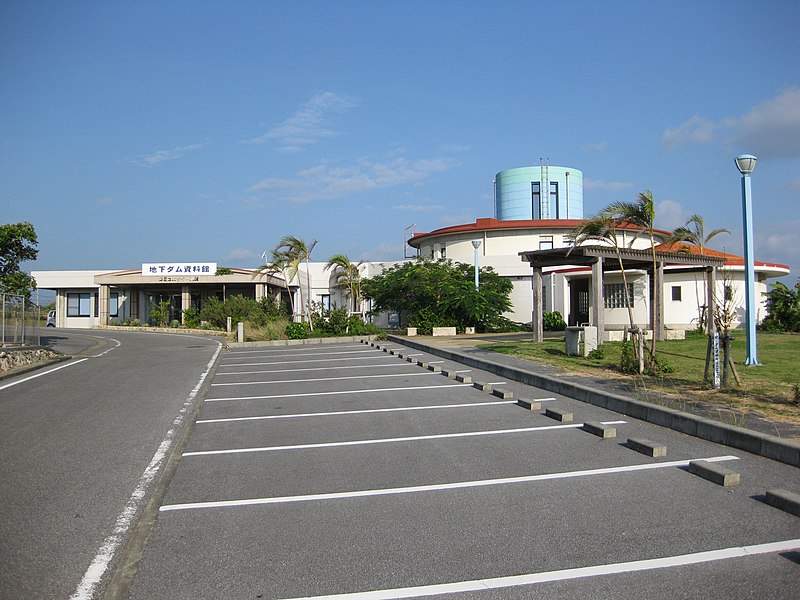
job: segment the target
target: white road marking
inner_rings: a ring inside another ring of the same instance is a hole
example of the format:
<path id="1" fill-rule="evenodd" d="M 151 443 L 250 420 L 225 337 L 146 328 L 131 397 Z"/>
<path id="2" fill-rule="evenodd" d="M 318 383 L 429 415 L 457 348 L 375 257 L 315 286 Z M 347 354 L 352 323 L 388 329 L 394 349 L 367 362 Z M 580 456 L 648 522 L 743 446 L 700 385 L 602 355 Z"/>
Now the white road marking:
<path id="1" fill-rule="evenodd" d="M 591 566 L 512 576 L 412 587 L 297 598 L 291 600 L 391 600 L 496 589 L 583 578 L 685 566 L 723 560 L 790 551 L 800 548 L 800 539 L 792 539 L 783 541 L 684 554 L 659 558 Z"/>
<path id="2" fill-rule="evenodd" d="M 220 423 L 265 420 L 329 416 L 331 416 L 377 413 L 411 411 L 445 409 L 478 407 L 513 404 L 517 401 L 500 401 L 473 403 L 454 404 L 423 406 L 399 407 L 376 409 L 368 409 L 340 411 L 307 413 L 243 417 L 197 420 L 196 424 Z"/>
<path id="3" fill-rule="evenodd" d="M 253 354 L 293 355 L 309 355 L 318 354 L 330 349 L 332 348 L 320 345 L 317 352 L 309 352 L 308 347 L 294 350 L 285 349 L 257 350 L 231 350 L 228 352 L 232 355 Z M 375 351 L 373 350 L 363 350 L 363 345 L 349 345 L 345 346 L 337 346 L 337 348 L 358 348 L 362 350 L 355 350 L 343 352 L 328 352 L 328 354 L 343 354 L 357 352 L 362 352 Z"/>
<path id="4" fill-rule="evenodd" d="M 117 345 L 104 351 L 98 354 L 90 356 L 93 358 L 96 358 L 101 357 L 110 352 L 118 348 L 122 345 L 121 342 L 115 339 L 111 338 L 99 338 L 102 339 L 107 339 L 115 343 Z"/>
<path id="5" fill-rule="evenodd" d="M 330 362 L 337 362 L 361 360 L 382 360 L 386 358 L 384 354 L 377 354 L 367 357 L 333 358 L 335 359 L 320 359 L 296 361 L 297 360 L 245 363 L 224 363 L 226 367 L 237 366 L 258 366 L 267 365 L 290 364 L 304 364 Z"/>
<path id="6" fill-rule="evenodd" d="M 268 356 L 277 356 L 282 357 L 287 356 L 291 356 L 292 358 L 308 356 L 319 356 L 322 354 L 325 356 L 330 356 L 350 354 L 379 354 L 373 350 L 354 350 L 356 351 L 336 352 L 314 352 L 292 353 L 285 352 L 269 354 Z M 238 358 L 244 352 L 238 352 L 234 354 Z M 223 363 L 228 361 L 223 359 Z M 261 355 L 265 353 L 257 353 Z M 301 363 L 305 361 L 297 361 Z M 230 357 L 234 359 L 234 356 Z"/>
<path id="7" fill-rule="evenodd" d="M 212 383 L 211 387 L 226 386 L 266 385 L 272 384 L 295 383 L 350 380 L 356 379 L 359 380 L 371 378 L 409 377 L 439 375 L 435 372 L 423 372 L 392 374 L 364 375 L 318 378 L 279 380 L 243 382 Z"/>
<path id="8" fill-rule="evenodd" d="M 472 387 L 472 384 L 457 383 L 453 384 L 403 387 L 395 388 L 384 388 L 360 390 L 351 390 L 320 392 L 255 396 L 223 398 L 206 398 L 204 402 L 216 402 L 246 400 L 262 400 L 286 398 L 309 397 L 332 395 L 355 394 L 365 393 L 390 392 L 432 389 L 440 389 L 458 387 Z"/>
<path id="9" fill-rule="evenodd" d="M 689 462 L 699 459 L 686 460 L 602 468 L 596 469 L 484 480 L 478 480 L 439 484 L 342 492 L 234 500 L 170 504 L 160 507 L 160 512 L 213 508 L 223 508 L 329 500 L 370 497 L 378 496 L 471 488 L 543 481 L 654 470 L 667 468 L 688 466 Z M 738 460 L 736 456 L 717 456 L 702 459 L 711 462 Z"/>
<path id="10" fill-rule="evenodd" d="M 392 363 L 373 365 L 358 365 L 331 367 L 319 367 L 292 369 L 263 370 L 251 371 L 239 371 L 223 372 L 217 371 L 215 376 L 224 375 L 259 374 L 283 373 L 296 372 L 302 372 L 328 370 L 359 369 L 381 368 L 388 367 L 406 367 L 410 366 L 400 362 L 392 362 Z"/>
<path id="11" fill-rule="evenodd" d="M 88 360 L 88 358 L 84 358 L 72 362 L 66 363 L 43 372 L 39 372 L 35 374 L 0 386 L 0 391 L 31 380 L 40 377 L 50 374 L 56 371 L 76 365 Z"/>
<path id="12" fill-rule="evenodd" d="M 76 590 L 72 593 L 71 600 L 88 600 L 92 598 L 97 587 L 123 540 L 134 523 L 134 519 L 146 497 L 146 493 L 151 483 L 161 470 L 175 441 L 177 435 L 193 403 L 222 348 L 221 344 L 217 341 L 217 348 L 195 386 L 183 404 L 178 415 L 141 476 L 121 513 L 118 517 L 111 532 L 106 538 L 84 575 Z"/>
<path id="13" fill-rule="evenodd" d="M 183 457 L 250 453 L 338 447 L 368 445 L 405 442 L 459 438 L 466 437 L 476 437 L 556 430 L 582 427 L 584 423 L 571 423 L 568 424 L 497 430 L 464 432 L 392 438 L 387 438 L 308 444 L 277 446 L 241 448 L 187 452 L 183 453 Z M 626 421 L 609 421 L 602 424 L 609 425 L 626 423 Z"/>

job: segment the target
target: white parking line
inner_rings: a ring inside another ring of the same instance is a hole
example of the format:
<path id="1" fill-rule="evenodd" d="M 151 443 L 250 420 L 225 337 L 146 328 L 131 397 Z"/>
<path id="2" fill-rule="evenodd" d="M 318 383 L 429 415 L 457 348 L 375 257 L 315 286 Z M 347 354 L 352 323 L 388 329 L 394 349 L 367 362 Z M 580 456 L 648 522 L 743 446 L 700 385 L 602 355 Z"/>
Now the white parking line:
<path id="1" fill-rule="evenodd" d="M 4 385 L 0 386 L 0 391 L 39 377 L 47 375 L 59 370 L 76 365 L 88 360 L 88 358 L 84 358 L 61 365 L 48 370 L 31 375 Z"/>
<path id="2" fill-rule="evenodd" d="M 377 354 L 367 357 L 359 357 L 341 358 L 325 359 L 303 360 L 299 361 L 293 360 L 265 362 L 241 363 L 225 363 L 225 367 L 240 366 L 257 366 L 268 365 L 291 364 L 304 364 L 330 362 L 337 362 L 361 360 L 382 360 L 386 358 L 383 353 Z"/>
<path id="3" fill-rule="evenodd" d="M 328 381 L 334 381 L 375 378 L 405 377 L 422 376 L 439 375 L 436 373 L 424 371 L 423 372 L 392 374 L 346 376 L 338 377 L 279 380 L 244 382 L 212 383 L 211 387 L 224 386 L 234 386 L 263 385 L 289 383 L 298 383 Z"/>
<path id="4" fill-rule="evenodd" d="M 717 456 L 707 458 L 665 462 L 661 463 L 651 463 L 566 472 L 484 480 L 478 480 L 439 484 L 330 493 L 220 501 L 185 503 L 163 505 L 160 509 L 161 512 L 211 508 L 227 508 L 231 507 L 294 503 L 298 502 L 332 500 L 447 490 L 493 486 L 520 483 L 528 483 L 541 481 L 653 470 L 676 467 L 686 467 L 692 460 L 705 460 L 711 462 L 738 460 L 736 456 Z"/>
<path id="5" fill-rule="evenodd" d="M 258 374 L 300 372 L 328 370 L 359 369 L 381 368 L 388 367 L 411 367 L 401 362 L 392 362 L 392 363 L 373 365 L 358 365 L 331 367 L 332 366 L 292 369 L 263 370 L 251 371 L 246 371 L 216 372 L 215 376 L 224 375 Z"/>
<path id="6" fill-rule="evenodd" d="M 365 393 L 390 392 L 432 389 L 440 389 L 458 387 L 472 387 L 472 384 L 457 383 L 457 384 L 400 387 L 396 388 L 384 388 L 360 390 L 350 390 L 288 394 L 254 396 L 223 398 L 206 398 L 204 402 L 216 402 L 246 400 L 262 400 L 286 398 L 309 397 L 313 397 L 331 395 L 356 394 Z"/>
<path id="7" fill-rule="evenodd" d="M 223 423 L 249 421 L 298 418 L 363 414 L 394 412 L 428 410 L 481 407 L 488 406 L 513 404 L 517 401 L 499 401 L 471 403 L 423 406 L 401 407 L 340 411 L 307 413 L 242 417 L 211 419 L 199 420 L 195 422 L 198 424 Z"/>
<path id="8" fill-rule="evenodd" d="M 800 539 L 791 539 L 783 541 L 684 554 L 659 558 L 591 566 L 528 574 L 477 580 L 432 585 L 361 592 L 296 598 L 291 600 L 391 600 L 476 591 L 480 591 L 591 577 L 669 568 L 758 555 L 790 551 L 800 548 Z"/>
<path id="9" fill-rule="evenodd" d="M 230 350 L 229 354 L 233 355 L 252 354 L 268 354 L 270 353 L 278 355 L 303 355 L 303 353 L 310 355 L 316 353 L 318 354 L 330 349 L 329 347 L 319 346 L 317 352 L 309 352 L 308 347 L 294 350 L 285 349 L 257 350 Z M 337 346 L 337 349 L 348 348 L 357 348 L 362 349 L 357 351 L 337 352 L 329 352 L 332 354 L 338 354 L 345 353 L 375 351 L 373 350 L 364 350 L 362 345 L 351 345 L 346 346 Z"/>
<path id="10" fill-rule="evenodd" d="M 265 352 L 258 352 L 254 351 L 251 353 L 262 354 L 266 354 L 269 356 L 290 356 L 294 357 L 311 356 L 318 356 L 321 354 L 328 356 L 350 354 L 364 354 L 368 353 L 377 354 L 376 350 L 353 350 L 355 351 L 335 352 L 324 352 L 320 351 L 314 352 L 309 352 L 305 351 L 300 353 L 282 352 L 269 353 Z M 234 354 L 238 357 L 243 354 L 249 354 L 252 352 L 238 352 Z M 224 358 L 222 362 L 226 362 Z"/>
<path id="11" fill-rule="evenodd" d="M 464 432 L 444 434 L 437 434 L 396 438 L 384 438 L 378 439 L 293 445 L 243 448 L 186 452 L 181 455 L 185 457 L 267 452 L 276 451 L 299 450 L 366 445 L 447 439 L 469 437 L 476 437 L 545 431 L 583 427 L 583 423 L 572 423 L 568 424 L 497 430 Z M 610 421 L 602 423 L 606 425 L 623 424 L 627 421 Z"/>

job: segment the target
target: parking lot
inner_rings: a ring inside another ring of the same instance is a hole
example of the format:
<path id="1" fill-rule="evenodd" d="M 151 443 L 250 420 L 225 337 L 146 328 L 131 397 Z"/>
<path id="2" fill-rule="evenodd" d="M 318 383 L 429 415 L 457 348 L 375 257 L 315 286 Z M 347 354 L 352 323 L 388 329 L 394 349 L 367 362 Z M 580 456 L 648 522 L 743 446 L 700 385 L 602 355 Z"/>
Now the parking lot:
<path id="1" fill-rule="evenodd" d="M 564 397 L 513 382 L 392 343 L 357 343 L 232 349 L 222 358 L 161 509 L 128 596 L 132 598 L 402 598 L 456 595 L 460 598 L 795 598 L 800 584 L 800 519 L 763 502 L 765 491 L 779 487 L 800 492 L 797 468 L 671 431 Z M 723 487 L 691 472 L 689 461 L 706 460 L 741 476 L 741 485 Z M 634 439 L 666 449 L 666 456 L 654 457 L 632 448 Z M 599 424 L 599 431 L 586 431 L 585 422 Z"/>

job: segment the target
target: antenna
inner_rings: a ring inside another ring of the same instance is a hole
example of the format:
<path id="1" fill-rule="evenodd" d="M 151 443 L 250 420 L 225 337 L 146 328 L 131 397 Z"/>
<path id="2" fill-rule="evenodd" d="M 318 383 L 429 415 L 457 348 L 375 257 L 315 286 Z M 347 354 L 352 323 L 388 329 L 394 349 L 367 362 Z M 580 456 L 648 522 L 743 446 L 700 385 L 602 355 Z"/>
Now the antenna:
<path id="1" fill-rule="evenodd" d="M 414 234 L 413 229 L 417 224 L 412 224 L 404 229 L 403 244 L 403 249 L 404 259 L 410 258 L 414 258 L 414 255 L 408 256 L 408 246 L 407 242 L 412 238 Z"/>

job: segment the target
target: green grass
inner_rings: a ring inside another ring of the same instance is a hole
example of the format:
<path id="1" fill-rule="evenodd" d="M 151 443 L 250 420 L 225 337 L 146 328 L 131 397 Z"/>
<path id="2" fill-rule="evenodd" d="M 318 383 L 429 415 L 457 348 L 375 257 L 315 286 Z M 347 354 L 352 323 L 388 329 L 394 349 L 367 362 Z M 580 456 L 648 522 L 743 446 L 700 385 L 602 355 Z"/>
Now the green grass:
<path id="1" fill-rule="evenodd" d="M 645 400 L 648 390 L 669 394 L 686 403 L 705 402 L 717 403 L 736 411 L 756 412 L 770 418 L 800 424 L 800 405 L 795 398 L 795 388 L 800 382 L 800 334 L 758 334 L 758 358 L 762 366 L 746 366 L 746 340 L 743 332 L 737 332 L 731 346 L 734 363 L 742 384 L 737 385 L 731 373 L 728 389 L 715 390 L 703 380 L 707 342 L 706 335 L 689 333 L 685 340 L 658 341 L 656 345 L 658 360 L 672 367 L 673 371 L 659 376 L 630 376 L 619 371 L 622 342 L 610 342 L 602 345 L 603 359 L 565 356 L 563 339 L 549 339 L 539 344 L 531 342 L 502 342 L 482 344 L 482 348 L 557 367 L 571 372 L 629 379 Z"/>

